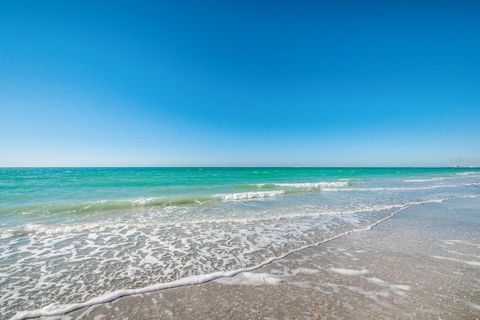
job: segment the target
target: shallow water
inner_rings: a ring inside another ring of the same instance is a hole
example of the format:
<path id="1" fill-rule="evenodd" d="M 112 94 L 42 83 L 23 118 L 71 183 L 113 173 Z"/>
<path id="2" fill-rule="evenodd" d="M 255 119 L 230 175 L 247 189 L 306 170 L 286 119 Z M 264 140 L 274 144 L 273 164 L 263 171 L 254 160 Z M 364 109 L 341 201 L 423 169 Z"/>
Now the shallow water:
<path id="1" fill-rule="evenodd" d="M 0 169 L 0 314 L 7 319 L 21 311 L 33 310 L 48 306 L 47 311 L 61 310 L 60 306 L 80 303 L 127 289 L 140 289 L 156 284 L 164 284 L 194 276 L 195 281 L 202 281 L 201 275 L 249 268 L 307 245 L 316 243 L 346 231 L 368 226 L 402 208 L 421 203 L 441 201 L 446 199 L 480 195 L 480 170 L 449 168 L 442 169 L 298 168 L 67 168 L 63 169 Z"/>

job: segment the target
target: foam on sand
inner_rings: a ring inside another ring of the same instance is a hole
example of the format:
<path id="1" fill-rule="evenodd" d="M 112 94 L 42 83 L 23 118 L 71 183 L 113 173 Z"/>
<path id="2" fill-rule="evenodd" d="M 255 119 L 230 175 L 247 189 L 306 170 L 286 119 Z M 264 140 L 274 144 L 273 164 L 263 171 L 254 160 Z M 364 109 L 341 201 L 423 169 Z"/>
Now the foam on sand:
<path id="1" fill-rule="evenodd" d="M 315 274 L 319 272 L 319 270 L 318 269 L 314 269 L 302 267 L 299 267 L 294 269 L 289 272 L 290 275 L 307 274 Z"/>
<path id="2" fill-rule="evenodd" d="M 467 305 L 472 308 L 476 310 L 480 311 L 480 304 L 478 304 L 470 302 L 466 302 Z"/>
<path id="3" fill-rule="evenodd" d="M 222 272 L 216 272 L 207 274 L 191 276 L 168 282 L 153 284 L 142 288 L 130 289 L 123 289 L 104 294 L 81 303 L 63 304 L 51 304 L 35 310 L 17 312 L 12 319 L 17 320 L 35 317 L 63 315 L 74 310 L 98 304 L 106 303 L 121 297 L 183 286 L 199 284 L 227 277 L 232 277 L 243 272 L 251 272 L 271 263 L 280 260 L 293 253 L 315 246 L 325 243 L 332 240 L 354 232 L 369 230 L 380 223 L 392 217 L 397 213 L 409 207 L 404 207 L 395 211 L 388 216 L 364 228 L 349 230 L 336 235 L 313 244 L 303 246 L 278 256 L 268 258 L 263 262 L 257 265 L 251 267 Z"/>
<path id="4" fill-rule="evenodd" d="M 410 286 L 409 285 L 399 284 L 392 284 L 388 282 L 378 278 L 374 277 L 371 277 L 367 278 L 367 281 L 371 283 L 381 287 L 385 287 L 392 291 L 395 294 L 401 296 L 406 296 L 405 291 L 409 291 L 410 290 Z"/>
<path id="5" fill-rule="evenodd" d="M 221 278 L 215 281 L 222 284 L 231 285 L 247 285 L 251 286 L 268 285 L 275 285 L 281 283 L 282 281 L 281 279 L 273 275 L 266 273 L 243 272 L 233 277 L 227 278 Z"/>
<path id="6" fill-rule="evenodd" d="M 360 269 L 358 270 L 354 269 L 338 268 L 331 267 L 333 268 L 329 268 L 329 270 L 339 274 L 351 276 L 363 275 L 369 273 L 369 270 L 367 269 Z"/>
<path id="7" fill-rule="evenodd" d="M 480 267 L 480 261 L 476 261 L 472 260 L 471 261 L 448 257 L 438 256 L 431 256 L 436 259 L 444 260 L 466 264 L 472 266 Z"/>
<path id="8" fill-rule="evenodd" d="M 124 296 L 139 294 L 176 287 L 199 284 L 223 278 L 233 277 L 245 272 L 250 273 L 262 267 L 271 263 L 282 259 L 293 253 L 315 246 L 319 245 L 338 238 L 352 233 L 366 231 L 387 220 L 404 210 L 413 206 L 436 202 L 441 202 L 459 197 L 450 197 L 448 198 L 417 202 L 401 207 L 379 220 L 364 227 L 348 230 L 314 243 L 301 246 L 279 255 L 270 257 L 259 263 L 253 266 L 226 271 L 221 271 L 198 275 L 190 276 L 167 282 L 156 283 L 139 288 L 126 289 L 122 289 L 106 293 L 90 299 L 87 299 L 83 302 L 67 304 L 51 304 L 44 307 L 28 311 L 21 311 L 16 313 L 13 319 L 17 320 L 34 317 L 61 315 L 77 309 L 108 302 Z M 257 283 L 260 281 L 274 283 L 278 280 L 266 275 L 260 276 L 246 274 L 246 276 L 242 276 L 245 281 L 247 278 L 250 283 Z M 369 273 L 366 269 L 357 270 L 340 268 L 334 268 L 332 271 L 342 274 L 351 275 L 359 275 Z"/>

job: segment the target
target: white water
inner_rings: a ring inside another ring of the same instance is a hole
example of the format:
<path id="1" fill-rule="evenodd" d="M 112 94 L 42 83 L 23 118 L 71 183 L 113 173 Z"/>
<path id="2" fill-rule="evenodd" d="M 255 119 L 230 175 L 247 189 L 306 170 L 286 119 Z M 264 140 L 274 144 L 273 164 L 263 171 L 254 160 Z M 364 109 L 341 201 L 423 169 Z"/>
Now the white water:
<path id="1" fill-rule="evenodd" d="M 305 245 L 277 256 L 271 257 L 253 266 L 226 271 L 203 274 L 184 277 L 173 281 L 157 283 L 140 288 L 130 289 L 121 289 L 106 293 L 79 303 L 63 304 L 52 304 L 34 310 L 17 312 L 12 319 L 19 320 L 34 317 L 61 315 L 77 309 L 111 301 L 124 296 L 133 295 L 183 286 L 199 284 L 223 278 L 231 278 L 241 273 L 245 274 L 239 279 L 230 284 L 247 284 L 251 285 L 268 284 L 278 284 L 280 280 L 269 275 L 259 274 L 250 274 L 250 272 L 258 269 L 266 265 L 284 258 L 292 253 L 300 251 L 310 247 L 319 245 L 354 232 L 366 231 L 391 218 L 400 212 L 413 206 L 421 205 L 431 203 L 438 203 L 459 197 L 450 197 L 448 198 L 417 202 L 408 204 L 367 226 L 342 232 L 338 234 L 312 244 Z M 330 268 L 331 271 L 344 275 L 363 275 L 368 273 L 367 269 L 358 270 L 339 268 Z M 403 289 L 408 291 L 408 288 Z"/>
<path id="2" fill-rule="evenodd" d="M 336 181 L 332 182 L 316 182 L 294 183 L 284 183 L 262 184 L 258 184 L 259 187 L 264 187 L 269 185 L 281 187 L 301 188 L 305 189 L 312 188 L 335 187 L 343 187 L 348 185 L 350 183 L 347 181 Z"/>
<path id="3" fill-rule="evenodd" d="M 365 184 L 340 181 L 333 182 L 276 184 L 282 190 L 265 190 L 219 194 L 215 196 L 218 200 L 213 205 L 189 207 L 183 206 L 152 207 L 143 205 L 156 200 L 148 198 L 138 200 L 129 212 L 120 214 L 107 212 L 71 216 L 63 223 L 50 223 L 38 221 L 27 222 L 20 228 L 3 230 L 0 236 L 3 245 L 0 249 L 0 313 L 18 319 L 42 315 L 59 315 L 81 307 L 105 302 L 123 296 L 178 286 L 201 283 L 246 272 L 250 272 L 299 250 L 328 241 L 352 232 L 367 230 L 410 206 L 439 202 L 458 197 L 478 196 L 478 178 L 469 175 L 456 178 L 446 184 L 429 179 L 391 184 L 383 182 Z M 272 280 L 248 277 L 241 280 L 251 285 Z M 291 189 L 305 189 L 306 193 L 287 193 Z M 308 192 L 308 188 L 320 188 L 320 192 Z"/>
<path id="4" fill-rule="evenodd" d="M 269 191 L 247 192 L 236 193 L 224 194 L 220 194 L 216 196 L 222 200 L 229 201 L 255 199 L 271 197 L 273 197 L 285 194 L 285 190 L 277 190 L 273 191 Z"/>

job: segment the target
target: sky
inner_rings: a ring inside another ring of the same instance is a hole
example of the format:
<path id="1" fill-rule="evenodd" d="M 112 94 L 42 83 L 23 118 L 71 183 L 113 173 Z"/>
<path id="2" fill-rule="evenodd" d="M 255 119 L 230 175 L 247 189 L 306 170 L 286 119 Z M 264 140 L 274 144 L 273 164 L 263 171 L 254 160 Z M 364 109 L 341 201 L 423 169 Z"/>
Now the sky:
<path id="1" fill-rule="evenodd" d="M 0 0 L 0 166 L 427 166 L 480 165 L 480 1 L 180 1 L 12 1 Z"/>

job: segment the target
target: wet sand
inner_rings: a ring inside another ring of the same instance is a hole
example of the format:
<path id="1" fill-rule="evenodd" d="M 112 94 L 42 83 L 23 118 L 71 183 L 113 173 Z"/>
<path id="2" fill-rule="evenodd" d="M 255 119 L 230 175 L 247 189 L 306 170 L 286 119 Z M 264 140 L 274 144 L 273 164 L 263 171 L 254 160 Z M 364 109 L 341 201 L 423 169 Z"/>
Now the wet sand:
<path id="1" fill-rule="evenodd" d="M 405 210 L 367 231 L 355 232 L 329 242 L 294 253 L 279 261 L 274 262 L 255 271 L 198 285 L 177 288 L 121 298 L 111 302 L 77 310 L 56 319 L 290 319 L 480 319 L 480 198 L 471 198 L 416 206 Z"/>

